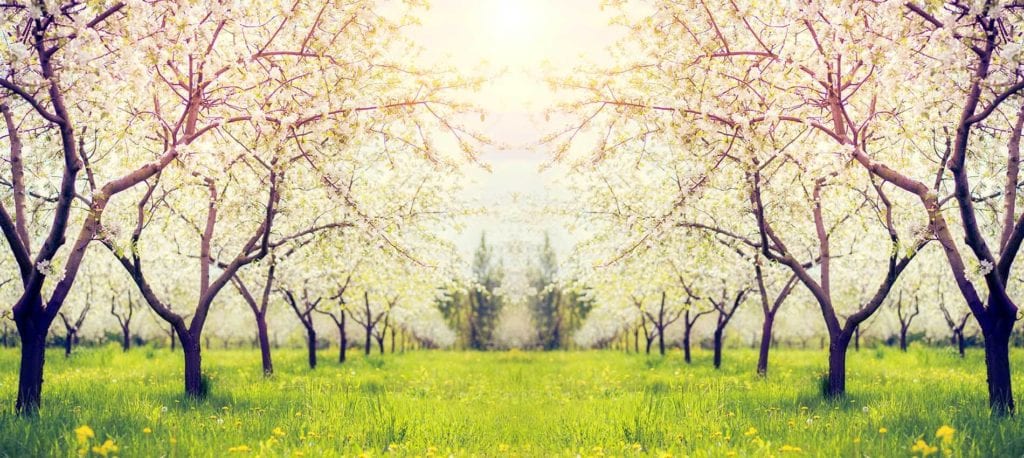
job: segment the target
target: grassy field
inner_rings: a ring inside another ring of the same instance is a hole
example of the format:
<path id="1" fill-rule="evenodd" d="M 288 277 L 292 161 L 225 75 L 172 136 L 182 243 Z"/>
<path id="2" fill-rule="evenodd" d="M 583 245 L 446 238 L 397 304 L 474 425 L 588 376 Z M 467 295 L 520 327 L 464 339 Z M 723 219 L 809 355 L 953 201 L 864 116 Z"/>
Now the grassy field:
<path id="1" fill-rule="evenodd" d="M 710 355 L 701 353 L 690 367 L 675 353 L 666 359 L 609 352 L 551 353 L 500 352 L 496 353 L 420 352 L 353 360 L 339 367 L 325 351 L 320 369 L 306 369 L 302 350 L 281 350 L 275 354 L 278 373 L 268 380 L 260 376 L 258 352 L 245 350 L 206 352 L 204 362 L 211 379 L 212 394 L 203 401 L 190 401 L 181 395 L 181 358 L 165 349 L 137 348 L 124 355 L 115 347 L 83 349 L 68 361 L 55 349 L 49 356 L 41 417 L 27 420 L 12 415 L 18 362 L 16 350 L 0 349 L 0 456 L 72 456 L 105 452 L 112 456 L 213 456 L 249 454 L 267 456 L 452 456 L 782 456 L 907 456 L 929 452 L 959 456 L 1024 456 L 1024 424 L 1018 419 L 992 421 L 987 414 L 982 356 L 974 350 L 964 362 L 946 350 L 920 348 L 906 354 L 890 349 L 852 351 L 848 398 L 829 404 L 818 395 L 824 354 L 814 351 L 776 351 L 768 381 L 752 375 L 756 355 L 751 350 L 730 350 L 720 373 L 710 368 Z M 1018 387 L 1024 360 L 1015 352 Z"/>

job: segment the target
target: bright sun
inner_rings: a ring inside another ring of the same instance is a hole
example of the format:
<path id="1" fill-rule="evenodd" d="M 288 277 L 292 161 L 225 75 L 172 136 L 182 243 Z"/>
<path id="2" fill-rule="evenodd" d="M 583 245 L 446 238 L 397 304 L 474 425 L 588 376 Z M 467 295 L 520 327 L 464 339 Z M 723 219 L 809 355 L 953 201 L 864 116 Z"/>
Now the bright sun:
<path id="1" fill-rule="evenodd" d="M 508 35 L 508 38 L 521 38 L 514 35 L 526 33 L 530 27 L 531 17 L 533 12 L 529 10 L 532 5 L 525 1 L 509 0 L 496 0 L 496 4 L 493 9 L 493 20 L 496 25 L 495 29 L 503 35 Z"/>

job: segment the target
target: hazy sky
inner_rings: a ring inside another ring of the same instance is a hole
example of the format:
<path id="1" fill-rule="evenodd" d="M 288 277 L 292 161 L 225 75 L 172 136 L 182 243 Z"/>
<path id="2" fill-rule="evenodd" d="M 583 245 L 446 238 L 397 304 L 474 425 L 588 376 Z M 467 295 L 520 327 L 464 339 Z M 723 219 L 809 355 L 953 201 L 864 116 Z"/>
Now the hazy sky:
<path id="1" fill-rule="evenodd" d="M 569 198 L 557 171 L 540 172 L 538 167 L 550 158 L 532 145 L 543 135 L 558 126 L 545 125 L 543 110 L 549 105 L 552 95 L 542 78 L 544 64 L 556 71 L 566 71 L 584 62 L 602 60 L 606 49 L 619 37 L 620 31 L 608 24 L 612 14 L 600 9 L 600 0 L 432 0 L 429 10 L 420 14 L 422 25 L 406 31 L 427 51 L 421 58 L 446 62 L 468 70 L 478 69 L 482 61 L 497 69 L 507 69 L 505 75 L 475 94 L 476 102 L 489 111 L 483 132 L 507 148 L 492 148 L 481 155 L 493 168 L 492 172 L 471 171 L 474 183 L 465 189 L 466 196 L 488 210 L 487 215 L 471 218 L 464 232 L 453 236 L 463 253 L 468 257 L 478 244 L 481 231 L 486 231 L 489 239 L 501 244 L 531 244 L 541 242 L 544 231 L 548 229 L 563 255 L 572 242 L 561 221 L 537 211 L 538 207 L 553 200 Z"/>

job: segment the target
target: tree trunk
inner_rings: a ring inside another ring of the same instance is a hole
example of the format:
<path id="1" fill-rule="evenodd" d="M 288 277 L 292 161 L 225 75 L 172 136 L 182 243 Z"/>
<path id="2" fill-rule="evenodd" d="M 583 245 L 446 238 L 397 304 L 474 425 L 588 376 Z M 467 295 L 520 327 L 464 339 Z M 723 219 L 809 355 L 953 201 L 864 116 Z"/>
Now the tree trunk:
<path id="1" fill-rule="evenodd" d="M 860 341 L 861 331 L 859 325 L 858 327 L 855 331 L 854 336 L 854 345 L 855 351 L 859 352 L 860 348 Z"/>
<path id="2" fill-rule="evenodd" d="M 256 321 L 258 333 L 258 341 L 261 355 L 263 374 L 268 377 L 273 374 L 273 366 L 268 332 L 265 315 L 259 312 L 256 316 Z"/>
<path id="3" fill-rule="evenodd" d="M 634 329 L 634 347 L 635 353 L 639 353 L 639 329 L 637 328 L 638 329 Z"/>
<path id="4" fill-rule="evenodd" d="M 666 351 L 664 335 L 664 328 L 660 328 L 662 329 L 659 329 L 659 351 L 661 356 L 665 356 Z"/>
<path id="5" fill-rule="evenodd" d="M 371 328 L 366 328 L 365 333 L 365 345 L 364 347 L 366 356 L 369 356 L 371 352 L 371 339 L 372 337 Z"/>
<path id="6" fill-rule="evenodd" d="M 683 342 L 684 360 L 686 364 L 690 364 L 692 360 L 691 359 L 691 332 L 692 328 L 689 326 L 685 327 Z"/>
<path id="7" fill-rule="evenodd" d="M 713 361 L 713 365 L 715 369 L 719 369 L 721 365 L 722 351 L 722 341 L 724 329 L 720 327 L 716 327 L 713 337 L 713 348 L 714 352 Z"/>
<path id="8" fill-rule="evenodd" d="M 385 340 L 384 336 L 379 336 L 381 337 L 376 338 L 378 344 L 379 352 L 382 356 L 384 354 L 385 350 L 384 342 Z"/>
<path id="9" fill-rule="evenodd" d="M 645 353 L 648 355 L 650 354 L 652 345 L 653 343 L 653 338 L 647 337 L 645 337 L 646 343 L 645 349 Z"/>
<path id="10" fill-rule="evenodd" d="M 122 329 L 123 338 L 122 339 L 122 349 L 125 353 L 130 349 L 131 343 L 131 335 L 130 330 L 128 326 L 123 326 Z"/>
<path id="11" fill-rule="evenodd" d="M 1001 319 L 996 317 L 980 320 L 981 327 L 984 339 L 985 356 L 990 407 L 992 411 L 992 415 L 998 417 L 1014 415 L 1015 407 L 1012 392 L 1010 363 L 1009 358 L 1009 342 L 1014 323 L 1013 319 Z"/>
<path id="12" fill-rule="evenodd" d="M 346 354 L 348 343 L 347 339 L 347 335 L 343 318 L 342 323 L 338 325 L 339 333 L 339 363 L 344 363 L 346 359 Z"/>
<path id="13" fill-rule="evenodd" d="M 759 354 L 757 365 L 757 374 L 762 377 L 766 377 L 767 375 L 769 354 L 772 341 L 774 319 L 774 315 L 768 313 L 765 317 L 762 329 L 762 333 L 760 345 Z"/>
<path id="14" fill-rule="evenodd" d="M 901 326 L 899 343 L 900 345 L 900 349 L 902 352 L 906 352 L 908 347 L 907 340 L 907 329 L 902 327 Z"/>
<path id="15" fill-rule="evenodd" d="M 315 369 L 317 364 L 316 343 L 316 331 L 311 325 L 307 327 L 307 336 L 308 358 L 308 362 L 310 369 Z"/>
<path id="16" fill-rule="evenodd" d="M 190 336 L 178 335 L 181 340 L 185 364 L 184 372 L 185 380 L 185 390 L 187 395 L 191 397 L 198 398 L 205 396 L 206 392 L 202 378 L 201 359 L 201 350 L 200 339 Z"/>
<path id="17" fill-rule="evenodd" d="M 846 363 L 847 350 L 852 336 L 841 334 L 834 337 L 830 337 L 829 354 L 829 370 L 827 384 L 825 388 L 824 394 L 826 398 L 831 399 L 839 398 L 845 395 Z"/>
<path id="18" fill-rule="evenodd" d="M 64 344 L 65 350 L 65 358 L 70 357 L 72 350 L 74 332 L 68 331 L 66 337 Z"/>
<path id="19" fill-rule="evenodd" d="M 965 345 L 963 332 L 962 330 L 954 334 L 954 339 L 958 349 L 960 357 L 963 358 L 965 357 Z"/>
<path id="20" fill-rule="evenodd" d="M 394 354 L 396 349 L 396 333 L 393 327 L 390 334 L 391 340 L 391 353 Z"/>
<path id="21" fill-rule="evenodd" d="M 16 410 L 23 415 L 32 415 L 38 412 L 40 404 L 45 356 L 45 332 L 34 335 L 22 333 L 21 363 L 20 367 L 18 395 L 16 405 Z"/>
<path id="22" fill-rule="evenodd" d="M 40 405 L 45 357 L 46 337 L 50 322 L 45 317 L 40 298 L 35 298 L 36 304 L 17 304 L 24 305 L 21 312 L 16 304 L 14 311 L 14 320 L 21 339 L 21 355 L 18 393 L 16 403 L 16 412 L 22 415 L 33 415 L 37 413 Z"/>

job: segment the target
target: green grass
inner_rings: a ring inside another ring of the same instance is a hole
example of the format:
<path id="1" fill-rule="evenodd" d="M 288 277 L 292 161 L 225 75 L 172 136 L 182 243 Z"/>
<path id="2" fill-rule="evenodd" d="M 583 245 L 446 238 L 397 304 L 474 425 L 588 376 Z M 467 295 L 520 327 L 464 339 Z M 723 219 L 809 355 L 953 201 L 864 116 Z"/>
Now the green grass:
<path id="1" fill-rule="evenodd" d="M 757 456 L 780 455 L 827 456 L 908 456 L 919 438 L 953 456 L 1021 456 L 1024 452 L 1024 427 L 1020 419 L 992 420 L 987 413 L 982 355 L 975 349 L 964 362 L 947 350 L 916 348 L 906 355 L 891 349 L 851 351 L 847 398 L 829 403 L 819 397 L 819 381 L 825 358 L 819 351 L 776 350 L 768 381 L 753 376 L 756 354 L 749 350 L 728 350 L 722 371 L 710 369 L 710 355 L 699 352 L 693 365 L 685 365 L 677 352 L 665 359 L 612 352 L 498 353 L 420 352 L 353 360 L 340 367 L 325 350 L 320 369 L 308 370 L 301 350 L 280 350 L 275 353 L 276 376 L 263 379 L 256 350 L 208 351 L 203 356 L 213 393 L 201 402 L 182 397 L 181 356 L 164 349 L 137 348 L 125 355 L 113 347 L 82 349 L 68 361 L 55 349 L 48 358 L 42 411 L 37 419 L 23 419 L 13 415 L 18 353 L 8 348 L 0 352 L 0 456 L 77 456 L 75 428 L 86 424 L 96 432 L 90 446 L 111 438 L 124 456 L 222 456 L 232 447 L 245 445 L 262 456 L 382 455 L 437 456 L 630 456 L 670 454 L 674 456 Z M 942 446 L 934 432 L 945 424 L 956 428 L 952 441 Z M 1024 360 L 1015 352 L 1016 381 L 1020 382 Z M 801 452 L 782 453 L 782 446 L 800 447 Z"/>

